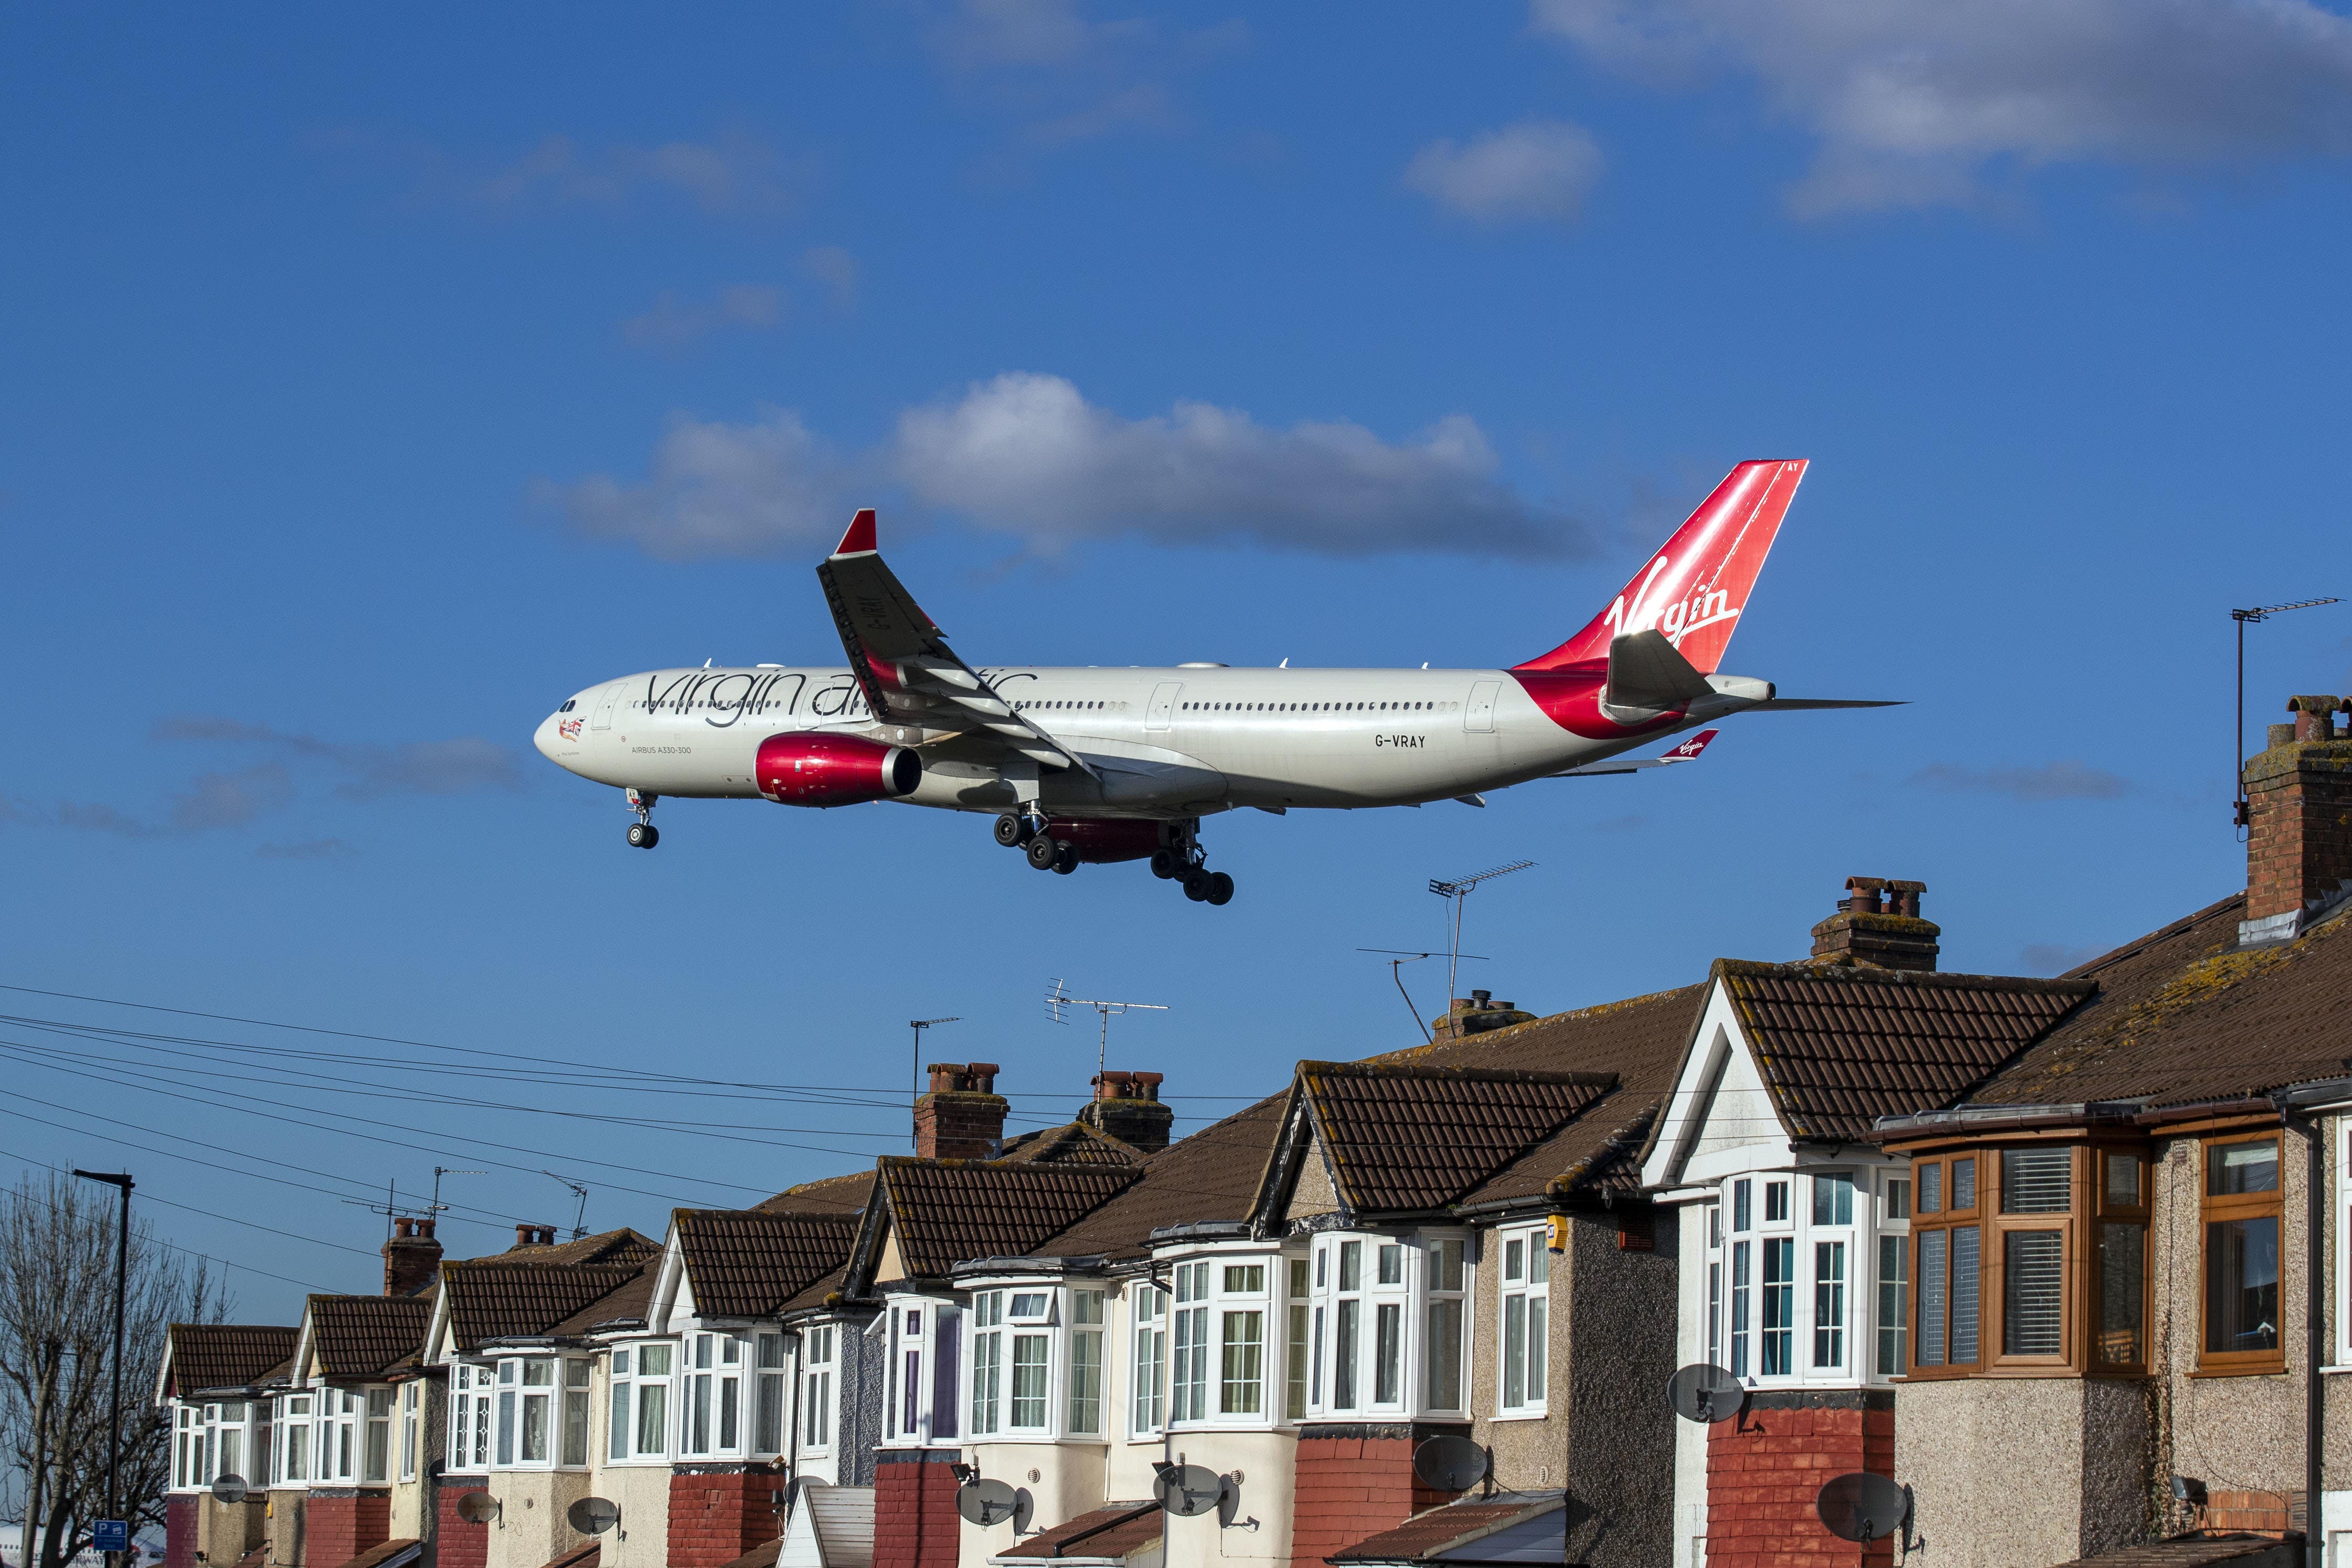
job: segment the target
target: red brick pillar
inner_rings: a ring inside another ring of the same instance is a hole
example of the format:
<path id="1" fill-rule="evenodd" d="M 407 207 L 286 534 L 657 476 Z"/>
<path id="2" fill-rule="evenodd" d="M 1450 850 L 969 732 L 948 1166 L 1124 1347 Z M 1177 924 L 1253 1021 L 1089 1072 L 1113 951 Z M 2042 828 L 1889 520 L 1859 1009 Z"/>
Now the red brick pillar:
<path id="1" fill-rule="evenodd" d="M 1436 1434 L 1467 1435 L 1467 1426 L 1397 1423 L 1314 1424 L 1301 1427 L 1296 1451 L 1292 1562 L 1313 1568 L 1332 1553 L 1401 1523 L 1421 1511 L 1450 1500 L 1461 1494 L 1431 1490 L 1414 1474 L 1411 1457 L 1417 1443 Z"/>
<path id="2" fill-rule="evenodd" d="M 488 1526 L 467 1521 L 457 1511 L 457 1501 L 470 1492 L 487 1490 L 485 1477 L 440 1477 L 436 1490 L 434 1547 L 436 1568 L 487 1568 Z"/>
<path id="3" fill-rule="evenodd" d="M 959 1559 L 961 1520 L 954 1504 L 958 1484 L 950 1466 L 961 1457 L 960 1448 L 883 1449 L 876 1453 L 874 1568 L 955 1568 Z"/>
<path id="4" fill-rule="evenodd" d="M 785 1487 L 784 1472 L 763 1465 L 682 1465 L 674 1467 L 670 1485 L 667 1564 L 671 1568 L 719 1568 L 780 1534 L 772 1494 Z"/>
<path id="5" fill-rule="evenodd" d="M 309 1568 L 335 1568 L 389 1539 L 390 1499 L 388 1490 L 312 1490 L 306 1503 L 305 1552 Z"/>
<path id="6" fill-rule="evenodd" d="M 192 1493 L 173 1493 L 166 1501 L 164 1568 L 195 1568 L 197 1511 L 198 1496 Z"/>
<path id="7" fill-rule="evenodd" d="M 1894 1393 L 1883 1389 L 1834 1392 L 1755 1394 L 1743 1417 L 1708 1427 L 1706 1552 L 1709 1568 L 1879 1568 L 1893 1562 L 1892 1539 L 1864 1546 L 1834 1537 L 1820 1523 L 1815 1500 L 1822 1484 L 1839 1475 L 1865 1469 L 1891 1477 L 1894 1468 Z"/>

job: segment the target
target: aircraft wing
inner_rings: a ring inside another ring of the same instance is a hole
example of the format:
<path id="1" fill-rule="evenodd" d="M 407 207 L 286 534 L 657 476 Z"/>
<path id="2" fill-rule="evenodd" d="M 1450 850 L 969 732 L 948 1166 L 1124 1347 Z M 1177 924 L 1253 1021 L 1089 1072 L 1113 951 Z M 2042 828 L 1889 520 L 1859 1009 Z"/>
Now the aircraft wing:
<path id="1" fill-rule="evenodd" d="M 1077 756 L 1018 712 L 948 646 L 944 634 L 919 607 L 878 554 L 875 511 L 858 510 L 835 551 L 816 568 L 851 668 L 877 717 L 887 722 L 962 730 L 997 740 L 1005 750 L 1044 766 L 1093 771 Z"/>
<path id="2" fill-rule="evenodd" d="M 1551 778 L 1590 777 L 1632 773 L 1643 769 L 1675 765 L 1696 759 L 1719 732 L 1712 727 L 1698 732 L 1658 758 L 1643 759 L 1613 758 L 1546 776 Z"/>

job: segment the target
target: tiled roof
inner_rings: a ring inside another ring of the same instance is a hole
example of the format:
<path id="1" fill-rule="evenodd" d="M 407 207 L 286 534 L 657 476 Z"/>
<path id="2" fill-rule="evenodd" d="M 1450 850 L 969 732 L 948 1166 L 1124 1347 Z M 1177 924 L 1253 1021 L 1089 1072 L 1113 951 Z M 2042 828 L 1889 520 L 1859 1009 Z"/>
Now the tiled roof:
<path id="1" fill-rule="evenodd" d="M 1558 1497 L 1532 1502 L 1523 1498 L 1504 1501 L 1455 1502 L 1431 1509 L 1395 1527 L 1374 1534 L 1328 1556 L 1328 1563 L 1411 1563 L 1429 1560 L 1457 1545 L 1466 1545 L 1511 1525 L 1533 1521 L 1549 1512 L 1559 1512 L 1560 1548 L 1564 1554 L 1566 1517 L 1563 1500 Z"/>
<path id="2" fill-rule="evenodd" d="M 999 1165 L 977 1161 L 930 1161 L 904 1155 L 881 1159 L 879 1178 L 903 1267 L 913 1277 L 944 1277 L 961 1260 L 1022 1255 L 1103 1205 L 1139 1178 L 1131 1170 L 1076 1166 Z"/>
<path id="3" fill-rule="evenodd" d="M 299 1331 L 295 1327 L 214 1324 L 172 1324 L 168 1329 L 173 1392 L 184 1396 L 203 1389 L 244 1387 L 257 1385 L 290 1359 Z"/>
<path id="4" fill-rule="evenodd" d="M 1298 1064 L 1296 1094 L 1303 1101 L 1343 1202 L 1354 1213 L 1412 1212 L 1436 1209 L 1460 1197 L 1586 1110 L 1616 1086 L 1615 1075 L 1418 1063 L 1341 1063 L 1308 1061 Z"/>
<path id="5" fill-rule="evenodd" d="M 649 1261 L 660 1255 L 661 1244 L 626 1227 L 571 1240 L 547 1245 L 521 1245 L 473 1261 L 554 1264 L 559 1265 L 587 1264 L 633 1266 Z"/>
<path id="6" fill-rule="evenodd" d="M 420 1349 L 428 1329 L 435 1303 L 429 1298 L 313 1294 L 306 1301 L 312 1350 L 323 1374 L 330 1378 L 373 1378 Z"/>
<path id="7" fill-rule="evenodd" d="M 459 1349 L 470 1349 L 485 1339 L 542 1336 L 591 1305 L 631 1282 L 642 1272 L 642 1265 L 623 1268 L 605 1265 L 558 1265 L 493 1260 L 445 1264 L 443 1275 L 452 1332 Z"/>
<path id="8" fill-rule="evenodd" d="M 2299 1568 L 2305 1558 L 2303 1541 L 2299 1535 L 2284 1539 L 2238 1534 L 2223 1536 L 2182 1536 L 2129 1546 L 2061 1564 L 2057 1568 L 2213 1568 L 2223 1563 L 2234 1568 Z"/>
<path id="9" fill-rule="evenodd" d="M 1642 1139 L 1672 1087 L 1683 1052 L 1696 1031 L 1710 988 L 1698 984 L 1538 1019 L 1530 1022 L 1377 1057 L 1372 1061 L 1616 1074 L 1619 1088 L 1458 1199 L 1464 1206 L 1582 1193 L 1631 1196 L 1640 1191 L 1636 1159 Z"/>
<path id="10" fill-rule="evenodd" d="M 1072 1559 L 1122 1559 L 1138 1550 L 1160 1542 L 1162 1534 L 1161 1508 L 1156 1501 L 1111 1503 L 1023 1539 L 994 1556 L 992 1562 Z"/>
<path id="11" fill-rule="evenodd" d="M 1951 1105 L 2087 998 L 2095 988 L 2082 979 L 2041 980 L 1802 964 L 1775 965 L 1718 959 L 1712 973 L 1728 993 L 1768 1090 L 1790 1134 L 1801 1138 L 1853 1142 L 1867 1135 L 1877 1118 L 1917 1113 Z"/>
<path id="12" fill-rule="evenodd" d="M 380 1543 L 342 1563 L 337 1568 L 401 1568 L 418 1560 L 422 1554 L 422 1542 L 414 1538 L 395 1538 Z"/>
<path id="13" fill-rule="evenodd" d="M 854 1215 L 862 1212 L 869 1200 L 876 1173 L 867 1168 L 797 1185 L 753 1207 L 766 1212 L 816 1212 L 830 1211 Z"/>
<path id="14" fill-rule="evenodd" d="M 1038 1256 L 1131 1258 L 1147 1255 L 1152 1230 L 1175 1224 L 1248 1219 L 1266 1161 L 1280 1131 L 1287 1095 L 1277 1093 L 1171 1144 L 1138 1167 L 1140 1179 L 1070 1228 L 1039 1242 L 1031 1250 Z"/>
<path id="15" fill-rule="evenodd" d="M 698 1313 L 705 1316 L 751 1317 L 766 1315 L 847 1261 L 856 1229 L 856 1217 L 844 1214 L 677 1209 L 672 1220 Z"/>
<path id="16" fill-rule="evenodd" d="M 614 1291 L 599 1297 L 548 1330 L 550 1336 L 571 1337 L 590 1335 L 617 1323 L 643 1323 L 647 1317 L 656 1281 L 655 1269 L 646 1267 Z"/>
<path id="17" fill-rule="evenodd" d="M 846 1287 L 847 1267 L 844 1266 L 812 1282 L 794 1296 L 782 1302 L 778 1309 L 781 1313 L 817 1309 L 824 1306 L 828 1299 L 843 1291 Z"/>
<path id="18" fill-rule="evenodd" d="M 1140 1166 L 1148 1156 L 1144 1151 L 1087 1123 L 1074 1122 L 1063 1125 L 1034 1132 L 1008 1142 L 997 1163 L 1080 1164 L 1110 1166 Z"/>
<path id="19" fill-rule="evenodd" d="M 2222 901 L 2072 971 L 2069 977 L 2097 984 L 2099 994 L 1969 1100 L 1977 1104 L 2059 1104 L 2146 1098 L 2158 1106 L 2257 1095 L 2277 1088 L 2346 1075 L 2347 1051 L 2342 1031 L 2346 996 L 2352 993 L 2352 906 L 2292 942 L 2239 950 L 2235 938 L 2244 900 L 2241 894 Z"/>

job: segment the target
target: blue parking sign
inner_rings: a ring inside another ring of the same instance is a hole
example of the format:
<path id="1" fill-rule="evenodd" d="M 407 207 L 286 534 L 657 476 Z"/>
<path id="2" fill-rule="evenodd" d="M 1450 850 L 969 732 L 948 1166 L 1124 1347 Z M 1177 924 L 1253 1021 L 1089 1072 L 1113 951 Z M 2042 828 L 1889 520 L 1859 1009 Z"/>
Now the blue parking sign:
<path id="1" fill-rule="evenodd" d="M 127 1551 L 130 1543 L 130 1532 L 127 1521 L 117 1520 L 100 1520 L 93 1524 L 93 1548 L 101 1552 L 118 1552 Z"/>

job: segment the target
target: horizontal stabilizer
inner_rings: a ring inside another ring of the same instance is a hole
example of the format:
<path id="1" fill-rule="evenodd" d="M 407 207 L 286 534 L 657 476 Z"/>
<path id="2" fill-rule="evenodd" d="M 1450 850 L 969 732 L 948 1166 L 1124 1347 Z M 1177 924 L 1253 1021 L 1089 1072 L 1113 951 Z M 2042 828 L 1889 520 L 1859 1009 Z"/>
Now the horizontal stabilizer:
<path id="1" fill-rule="evenodd" d="M 1655 758 L 1637 759 L 1614 758 L 1546 776 L 1555 778 L 1587 777 L 1630 774 L 1643 769 L 1673 766 L 1696 759 L 1719 732 L 1712 727 L 1701 731 Z"/>
<path id="2" fill-rule="evenodd" d="M 1825 699 L 1784 698 L 1776 697 L 1742 708 L 1741 712 L 1779 711 L 1802 711 L 1908 706 L 1907 700 Z"/>
<path id="3" fill-rule="evenodd" d="M 1613 708 L 1664 710 L 1676 708 L 1716 695 L 1707 679 L 1675 649 L 1662 632 L 1648 630 L 1615 638 L 1610 645 L 1604 703 Z"/>

